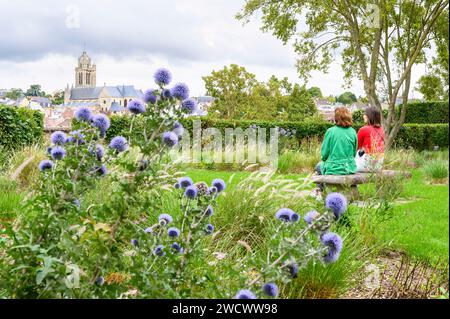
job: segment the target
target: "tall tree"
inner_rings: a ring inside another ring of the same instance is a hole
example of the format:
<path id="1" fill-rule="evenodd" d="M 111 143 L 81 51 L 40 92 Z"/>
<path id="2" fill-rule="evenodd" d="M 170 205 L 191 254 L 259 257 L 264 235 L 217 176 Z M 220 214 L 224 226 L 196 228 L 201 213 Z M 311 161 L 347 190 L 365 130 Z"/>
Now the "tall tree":
<path id="1" fill-rule="evenodd" d="M 41 90 L 41 85 L 37 84 L 34 84 L 29 86 L 31 87 L 25 92 L 26 96 L 45 96 L 45 92 Z"/>
<path id="2" fill-rule="evenodd" d="M 312 87 L 308 89 L 308 91 L 312 97 L 322 98 L 323 96 L 323 95 L 320 88 L 318 87 Z"/>
<path id="3" fill-rule="evenodd" d="M 341 103 L 347 105 L 351 104 L 357 101 L 357 99 L 354 93 L 350 92 L 345 92 L 339 96 L 336 100 Z"/>
<path id="4" fill-rule="evenodd" d="M 9 91 L 8 92 L 5 96 L 5 97 L 13 100 L 17 100 L 17 99 L 25 94 L 23 92 L 21 88 L 16 89 L 14 88 Z"/>
<path id="5" fill-rule="evenodd" d="M 303 1 L 293 0 L 246 0 L 243 10 L 236 17 L 246 22 L 257 12 L 262 11 L 262 31 L 271 32 L 285 43 L 292 39 L 298 56 L 297 67 L 300 75 L 306 79 L 313 70 L 327 71 L 330 64 L 335 61 L 335 54 L 340 54 L 343 62 L 342 66 L 347 81 L 356 78 L 363 81 L 364 89 L 371 106 L 381 109 L 381 102 L 379 96 L 386 96 L 388 103 L 388 114 L 382 118 L 386 139 L 386 148 L 390 147 L 405 119 L 408 99 L 411 83 L 411 73 L 413 65 L 424 62 L 424 50 L 437 40 L 433 35 L 439 18 L 448 10 L 448 0 L 307 0 Z M 306 24 L 307 29 L 301 32 L 297 30 L 300 20 Z M 398 96 L 402 98 L 400 112 L 396 112 L 396 103 Z"/>

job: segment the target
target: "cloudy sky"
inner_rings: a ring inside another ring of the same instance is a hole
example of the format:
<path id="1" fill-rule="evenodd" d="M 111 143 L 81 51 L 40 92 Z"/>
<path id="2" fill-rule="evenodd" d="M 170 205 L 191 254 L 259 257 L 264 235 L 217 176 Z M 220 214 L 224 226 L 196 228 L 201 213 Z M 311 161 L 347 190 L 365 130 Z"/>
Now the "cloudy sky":
<path id="1" fill-rule="evenodd" d="M 193 95 L 205 94 L 202 77 L 231 63 L 235 63 L 244 66 L 260 80 L 266 80 L 273 74 L 279 77 L 287 76 L 293 82 L 301 83 L 295 71 L 295 54 L 289 45 L 285 46 L 271 35 L 262 33 L 259 29 L 260 24 L 257 17 L 249 24 L 244 26 L 233 18 L 243 4 L 244 0 L 128 0 L 124 1 L 92 0 L 56 0 L 52 1 L 0 0 L 2 16 L 0 46 L 0 88 L 28 88 L 30 84 L 40 83 L 44 90 L 50 93 L 74 82 L 74 68 L 85 44 L 88 53 L 97 65 L 97 85 L 133 84 L 139 88 L 146 89 L 153 86 L 152 75 L 156 68 L 163 66 L 171 69 L 175 80 L 189 83 Z M 328 74 L 314 73 L 307 86 L 319 86 L 324 94 L 338 94 L 344 92 L 341 69 L 338 62 L 332 65 Z M 351 90 L 358 95 L 363 95 L 361 83 L 355 81 Z M 415 81 L 424 73 L 424 66 L 417 66 L 413 73 Z"/>

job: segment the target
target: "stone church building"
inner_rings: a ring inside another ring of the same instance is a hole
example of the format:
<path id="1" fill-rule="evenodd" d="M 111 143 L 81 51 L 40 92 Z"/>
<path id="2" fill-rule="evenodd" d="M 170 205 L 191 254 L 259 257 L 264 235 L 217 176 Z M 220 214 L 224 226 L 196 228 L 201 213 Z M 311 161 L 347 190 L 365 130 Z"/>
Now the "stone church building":
<path id="1" fill-rule="evenodd" d="M 64 94 L 64 106 L 71 107 L 91 107 L 100 112 L 113 113 L 123 112 L 129 101 L 136 98 L 142 99 L 143 95 L 143 91 L 135 89 L 133 85 L 103 86 L 96 86 L 96 65 L 92 63 L 91 59 L 84 50 L 78 61 L 78 65 L 75 69 L 75 86 L 69 87 L 69 85 L 66 86 Z"/>

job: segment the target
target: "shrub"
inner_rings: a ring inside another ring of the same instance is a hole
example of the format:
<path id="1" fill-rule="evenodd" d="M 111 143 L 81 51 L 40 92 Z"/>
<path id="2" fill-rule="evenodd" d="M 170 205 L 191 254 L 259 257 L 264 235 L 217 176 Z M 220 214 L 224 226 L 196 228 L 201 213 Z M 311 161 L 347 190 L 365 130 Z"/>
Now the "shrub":
<path id="1" fill-rule="evenodd" d="M 448 161 L 437 160 L 433 160 L 428 162 L 424 165 L 423 170 L 424 173 L 427 178 L 432 180 L 433 181 L 441 181 L 447 179 L 449 175 Z"/>
<path id="2" fill-rule="evenodd" d="M 405 119 L 405 123 L 426 124 L 449 123 L 449 101 L 439 101 L 431 102 L 425 101 L 427 102 L 414 102 L 408 103 Z M 365 121 L 363 121 L 364 110 L 358 110 L 353 113 L 353 122 L 361 124 Z M 388 112 L 387 110 L 383 110 L 384 116 L 387 116 Z"/>
<path id="3" fill-rule="evenodd" d="M 17 108 L 0 105 L 0 147 L 10 150 L 17 149 L 23 146 L 37 143 L 43 138 L 43 113 L 24 108 Z"/>
<path id="4" fill-rule="evenodd" d="M 435 146 L 444 147 L 449 147 L 449 124 L 404 124 L 400 129 L 393 145 L 398 148 L 413 148 L 417 150 L 433 149 Z"/>

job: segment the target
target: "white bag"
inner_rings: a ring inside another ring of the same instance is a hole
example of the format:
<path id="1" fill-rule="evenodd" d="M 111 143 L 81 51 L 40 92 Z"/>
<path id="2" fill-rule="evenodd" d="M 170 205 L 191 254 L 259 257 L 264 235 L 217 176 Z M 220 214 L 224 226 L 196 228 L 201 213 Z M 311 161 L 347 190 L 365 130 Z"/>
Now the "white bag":
<path id="1" fill-rule="evenodd" d="M 361 156 L 359 155 L 359 151 L 358 151 L 355 158 L 355 161 L 357 169 L 356 171 L 359 172 L 366 172 L 367 170 L 367 154 L 365 153 Z"/>

